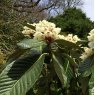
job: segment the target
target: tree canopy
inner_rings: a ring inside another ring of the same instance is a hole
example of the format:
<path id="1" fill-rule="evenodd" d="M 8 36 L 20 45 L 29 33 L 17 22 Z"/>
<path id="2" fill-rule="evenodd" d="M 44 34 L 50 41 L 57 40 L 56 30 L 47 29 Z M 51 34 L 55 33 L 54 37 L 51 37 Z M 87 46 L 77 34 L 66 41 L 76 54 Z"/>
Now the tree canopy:
<path id="1" fill-rule="evenodd" d="M 72 33 L 77 35 L 82 38 L 85 37 L 90 30 L 93 29 L 94 25 L 92 21 L 88 18 L 87 18 L 85 13 L 83 13 L 81 9 L 73 8 L 68 8 L 70 9 L 66 9 L 62 15 L 59 15 L 55 17 L 52 17 L 48 20 L 52 22 L 53 22 L 59 27 L 62 29 L 62 32 Z"/>

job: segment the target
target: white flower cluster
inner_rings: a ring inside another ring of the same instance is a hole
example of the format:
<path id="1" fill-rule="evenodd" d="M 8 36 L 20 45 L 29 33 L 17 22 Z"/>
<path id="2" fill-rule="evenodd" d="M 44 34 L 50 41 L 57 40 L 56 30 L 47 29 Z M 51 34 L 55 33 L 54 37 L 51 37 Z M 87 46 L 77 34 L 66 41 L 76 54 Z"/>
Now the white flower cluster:
<path id="1" fill-rule="evenodd" d="M 88 45 L 90 48 L 94 48 L 94 29 L 90 31 L 89 36 L 87 36 L 89 42 Z"/>
<path id="2" fill-rule="evenodd" d="M 77 35 L 69 34 L 67 36 L 61 35 L 59 35 L 59 39 L 63 39 L 73 43 L 75 43 L 79 41 L 80 41 L 80 40 Z"/>
<path id="3" fill-rule="evenodd" d="M 79 57 L 83 60 L 84 60 L 89 56 L 91 56 L 94 52 L 94 29 L 90 31 L 89 36 L 87 36 L 89 42 L 88 45 L 90 47 L 84 47 L 84 53 Z"/>
<path id="4" fill-rule="evenodd" d="M 36 31 L 34 35 L 34 39 L 43 40 L 45 40 L 51 42 L 56 39 L 57 39 L 57 37 L 59 34 L 61 30 L 61 28 L 56 28 L 56 25 L 53 23 L 49 22 L 45 20 L 41 21 L 39 23 L 35 24 L 32 25 L 36 27 L 36 30 L 34 31 Z"/>
<path id="5" fill-rule="evenodd" d="M 34 26 L 35 28 L 35 30 L 32 29 L 27 27 L 27 26 L 24 27 L 24 31 L 22 31 L 23 34 L 27 36 L 28 35 L 29 36 L 33 35 L 33 39 L 42 40 L 49 42 L 51 42 L 57 39 L 62 39 L 75 43 L 80 40 L 77 36 L 78 35 L 73 36 L 72 34 L 67 34 L 69 35 L 65 36 L 59 34 L 61 30 L 61 28 L 55 27 L 57 26 L 53 23 L 49 22 L 45 20 L 41 21 L 38 23 L 30 24 L 28 24 Z"/>
<path id="6" fill-rule="evenodd" d="M 44 40 L 50 42 L 51 42 L 56 39 L 58 38 L 58 34 L 60 33 L 61 29 L 62 28 L 56 28 L 55 24 L 47 21 L 46 20 L 42 20 L 44 21 L 40 21 L 39 23 L 29 24 L 35 27 L 35 30 L 33 30 L 25 26 L 24 29 L 24 31 L 22 32 L 24 35 L 28 35 L 33 34 L 33 38 L 39 40 Z"/>

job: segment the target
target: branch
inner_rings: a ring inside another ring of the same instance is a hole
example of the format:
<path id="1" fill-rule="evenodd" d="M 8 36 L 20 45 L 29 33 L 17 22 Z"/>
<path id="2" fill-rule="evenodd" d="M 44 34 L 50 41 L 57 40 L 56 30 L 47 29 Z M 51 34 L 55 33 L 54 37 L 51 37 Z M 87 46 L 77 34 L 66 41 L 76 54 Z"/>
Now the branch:
<path id="1" fill-rule="evenodd" d="M 37 6 L 40 2 L 42 0 L 37 0 L 37 2 L 34 2 L 31 0 L 31 2 L 22 1 L 19 3 L 16 4 L 16 2 L 14 3 L 14 7 L 23 7 L 26 8 L 24 7 L 31 8 Z M 22 4 L 21 2 L 22 2 L 24 3 Z"/>
<path id="2" fill-rule="evenodd" d="M 37 2 L 33 5 L 36 6 L 39 4 L 41 0 L 37 0 Z"/>
<path id="3" fill-rule="evenodd" d="M 49 10 L 49 15 L 52 10 L 56 12 L 58 16 L 60 13 L 58 12 L 58 8 L 59 10 L 60 6 L 57 7 L 55 6 L 50 9 Z"/>
<path id="4" fill-rule="evenodd" d="M 73 7 L 78 6 L 84 5 L 82 4 L 84 3 L 80 0 L 74 0 L 73 5 Z"/>
<path id="5" fill-rule="evenodd" d="M 45 10 L 47 10 L 54 6 L 55 4 L 54 3 L 49 6 L 43 8 L 38 12 L 41 12 Z"/>

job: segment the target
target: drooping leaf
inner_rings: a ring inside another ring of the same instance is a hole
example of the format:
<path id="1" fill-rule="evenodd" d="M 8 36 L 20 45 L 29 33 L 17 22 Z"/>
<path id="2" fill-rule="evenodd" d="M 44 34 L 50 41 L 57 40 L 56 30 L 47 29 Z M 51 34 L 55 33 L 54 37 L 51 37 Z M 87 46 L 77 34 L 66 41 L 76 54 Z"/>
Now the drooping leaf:
<path id="1" fill-rule="evenodd" d="M 60 62 L 60 60 L 58 60 L 56 56 L 53 54 L 53 63 L 55 70 L 55 71 L 61 82 L 64 88 L 65 87 L 67 86 L 67 76 L 65 74 L 64 68 L 62 66 Z"/>
<path id="2" fill-rule="evenodd" d="M 79 68 L 79 72 L 83 72 L 88 69 L 93 65 L 93 56 L 89 56 L 89 57 L 85 59 L 81 64 L 80 62 Z"/>
<path id="3" fill-rule="evenodd" d="M 93 73 L 93 69 L 94 71 L 93 66 L 94 64 L 93 63 L 94 59 L 93 61 L 93 56 L 94 55 L 90 56 L 83 61 L 84 62 L 80 64 L 79 67 L 79 73 L 81 73 L 81 75 L 80 76 L 82 77 L 80 77 L 82 90 L 83 94 L 86 95 L 89 93 L 89 94 L 90 95 L 90 94 L 93 95 L 94 79 L 92 78 L 94 78 Z M 91 77 L 89 80 L 90 75 Z M 89 88 L 89 89 L 88 90 L 88 88 Z"/>
<path id="4" fill-rule="evenodd" d="M 69 83 L 72 78 L 74 74 L 73 73 L 72 67 L 75 67 L 76 65 L 76 64 L 72 58 L 68 55 L 64 53 L 62 53 L 60 59 L 60 61 L 61 59 L 63 64 L 62 65 L 64 69 L 64 71 L 67 77 L 68 83 L 69 85 Z"/>
<path id="5" fill-rule="evenodd" d="M 22 49 L 27 49 L 31 48 L 42 47 L 46 46 L 46 43 L 44 41 L 40 41 L 33 39 L 25 39 L 23 40 L 17 44 L 18 47 Z"/>
<path id="6" fill-rule="evenodd" d="M 94 62 L 93 56 L 94 55 L 90 56 L 87 58 L 81 63 L 80 62 L 79 69 L 79 73 L 80 73 L 85 77 L 90 75 L 91 73 L 91 68 L 93 65 L 93 60 Z"/>
<path id="7" fill-rule="evenodd" d="M 67 77 L 68 83 L 69 83 L 73 76 L 73 72 L 71 66 L 70 68 L 70 63 L 68 59 L 65 59 L 65 63 L 63 65 L 65 73 Z"/>
<path id="8" fill-rule="evenodd" d="M 8 65 L 7 66 L 0 75 L 0 95 L 25 95 L 28 90 L 32 87 L 33 87 L 33 86 L 38 79 L 42 70 L 44 60 L 45 54 L 42 54 L 39 58 L 38 60 L 38 58 L 39 54 L 34 53 L 33 55 L 33 52 L 27 56 L 22 57 L 24 58 L 19 58 L 18 60 L 14 61 Z"/>

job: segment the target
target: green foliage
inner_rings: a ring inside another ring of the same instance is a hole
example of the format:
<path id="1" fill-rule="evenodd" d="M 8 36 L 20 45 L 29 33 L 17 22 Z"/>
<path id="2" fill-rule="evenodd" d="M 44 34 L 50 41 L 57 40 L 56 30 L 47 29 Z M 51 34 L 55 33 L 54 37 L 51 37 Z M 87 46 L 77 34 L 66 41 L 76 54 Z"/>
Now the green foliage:
<path id="1" fill-rule="evenodd" d="M 32 87 L 33 87 L 33 86 L 38 79 L 40 74 L 42 70 L 44 59 L 44 54 L 40 56 L 38 60 L 36 61 L 35 59 L 34 61 L 32 57 L 36 57 L 35 56 L 34 54 L 31 54 L 31 56 L 29 56 L 23 59 L 19 59 L 16 61 L 9 64 L 4 70 L 1 74 L 0 79 L 0 94 L 3 95 L 1 94 L 9 95 L 7 94 L 14 95 L 19 95 L 26 94 L 27 91 Z M 28 60 L 30 61 L 25 61 Z M 37 55 L 36 58 L 37 59 Z M 3 86 L 3 90 L 2 88 Z"/>
<path id="2" fill-rule="evenodd" d="M 93 77 L 94 73 L 94 61 L 93 56 L 90 56 L 84 60 L 79 66 L 79 73 L 81 73 L 80 78 L 83 78 L 81 79 L 80 80 L 82 91 L 84 94 L 85 95 L 87 94 L 87 95 L 93 95 L 94 81 L 94 75 Z M 90 93 L 88 94 L 86 93 Z"/>
<path id="3" fill-rule="evenodd" d="M 89 56 L 87 59 L 82 62 L 79 66 L 79 73 L 83 74 L 81 75 L 85 77 L 86 77 L 90 75 L 92 72 L 92 68 L 94 64 L 94 62 L 93 64 L 94 60 L 93 56 Z"/>
<path id="4" fill-rule="evenodd" d="M 3 1 L 1 0 L 0 3 L 0 47 L 2 51 L 6 56 L 7 59 L 7 56 L 11 54 L 13 51 L 15 47 L 15 44 L 21 40 L 23 37 L 24 39 L 24 37 L 21 32 L 22 28 L 22 23 L 23 25 L 24 19 L 22 22 L 23 17 L 22 19 L 18 19 L 21 17 L 18 17 L 17 13 L 13 10 L 12 6 L 13 2 L 13 0 L 3 0 Z"/>
<path id="5" fill-rule="evenodd" d="M 94 83 L 93 79 L 94 75 L 94 68 L 93 55 L 90 56 L 82 62 L 81 63 L 80 56 L 80 55 L 83 51 L 83 49 L 78 45 L 83 43 L 84 42 L 80 42 L 76 44 L 65 40 L 60 39 L 58 40 L 54 40 L 53 42 L 47 43 L 44 41 L 37 40 L 28 38 L 25 39 L 21 41 L 22 42 L 17 43 L 17 47 L 15 51 L 9 58 L 7 61 L 5 66 L 1 66 L 0 64 L 0 95 L 93 95 L 93 91 Z"/>
<path id="6" fill-rule="evenodd" d="M 60 39 L 55 41 L 61 49 L 63 46 L 64 48 L 73 49 L 77 49 L 81 48 L 77 45 L 71 42 L 61 39 L 60 41 Z"/>
<path id="7" fill-rule="evenodd" d="M 61 15 L 56 16 L 55 18 L 51 18 L 48 20 L 56 24 L 56 26 L 61 28 L 62 30 L 62 32 L 71 33 L 78 35 L 80 38 L 86 37 L 88 32 L 92 29 L 93 29 L 94 25 L 92 21 L 88 18 L 87 18 L 85 13 L 82 12 L 82 10 L 75 8 L 70 8 L 66 10 L 65 10 L 63 14 Z"/>
<path id="8" fill-rule="evenodd" d="M 30 39 L 25 39 L 23 40 L 19 43 L 17 45 L 19 48 L 24 49 L 28 49 L 38 47 L 43 47 L 47 44 L 43 41 L 41 41 Z"/>
<path id="9" fill-rule="evenodd" d="M 63 64 L 59 62 L 62 60 L 56 58 L 54 54 L 53 56 L 53 62 L 55 70 L 59 78 L 60 79 L 63 86 L 66 87 L 67 83 L 67 76 L 65 74 L 64 68 L 63 68 L 61 64 Z"/>

